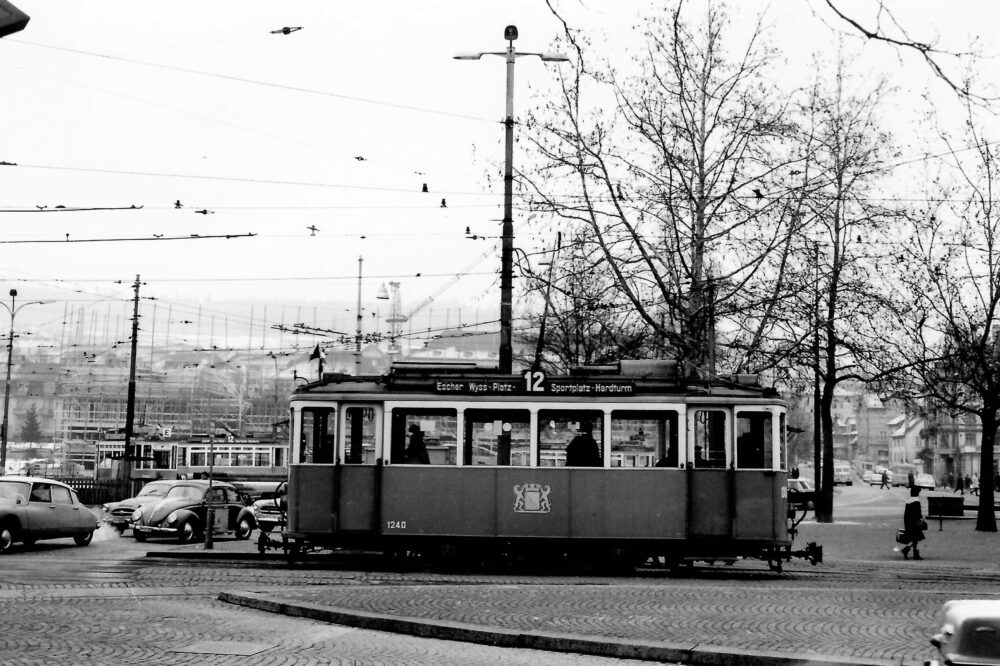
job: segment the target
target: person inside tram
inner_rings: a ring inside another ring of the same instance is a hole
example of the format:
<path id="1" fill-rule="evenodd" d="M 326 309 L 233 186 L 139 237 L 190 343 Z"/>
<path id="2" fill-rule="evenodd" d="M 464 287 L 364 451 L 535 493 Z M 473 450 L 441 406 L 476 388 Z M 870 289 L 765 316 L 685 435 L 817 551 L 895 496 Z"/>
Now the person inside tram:
<path id="1" fill-rule="evenodd" d="M 405 452 L 405 464 L 430 464 L 429 456 L 424 441 L 423 433 L 419 426 L 415 424 L 411 424 L 408 429 L 410 433 L 410 441 Z"/>
<path id="2" fill-rule="evenodd" d="M 603 463 L 597 443 L 592 434 L 593 425 L 588 421 L 583 421 L 581 425 L 579 434 L 570 442 L 566 449 L 566 467 L 602 467 Z"/>

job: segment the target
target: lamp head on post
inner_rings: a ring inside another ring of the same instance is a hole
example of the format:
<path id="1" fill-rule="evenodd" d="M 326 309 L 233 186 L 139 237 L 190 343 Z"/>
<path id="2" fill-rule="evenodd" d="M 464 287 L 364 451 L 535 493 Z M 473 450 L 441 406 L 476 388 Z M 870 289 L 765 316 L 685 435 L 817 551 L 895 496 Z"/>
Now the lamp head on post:
<path id="1" fill-rule="evenodd" d="M 518 39 L 518 32 L 516 26 L 512 25 L 505 26 L 504 37 L 505 39 L 512 42 Z"/>
<path id="2" fill-rule="evenodd" d="M 12 298 L 17 296 L 17 290 L 15 289 L 10 289 L 9 294 Z"/>

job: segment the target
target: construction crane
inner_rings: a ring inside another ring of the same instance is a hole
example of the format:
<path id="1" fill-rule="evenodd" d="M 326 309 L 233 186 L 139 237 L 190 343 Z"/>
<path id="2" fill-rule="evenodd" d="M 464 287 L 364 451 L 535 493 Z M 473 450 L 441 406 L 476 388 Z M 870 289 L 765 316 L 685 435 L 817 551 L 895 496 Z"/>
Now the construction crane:
<path id="1" fill-rule="evenodd" d="M 389 354 L 396 354 L 400 352 L 397 341 L 402 334 L 402 324 L 410 320 L 427 306 L 485 260 L 494 254 L 492 250 L 488 250 L 479 256 L 463 270 L 452 277 L 406 315 L 402 311 L 400 287 L 400 282 L 390 282 L 390 314 L 386 320 L 390 327 L 390 343 Z"/>

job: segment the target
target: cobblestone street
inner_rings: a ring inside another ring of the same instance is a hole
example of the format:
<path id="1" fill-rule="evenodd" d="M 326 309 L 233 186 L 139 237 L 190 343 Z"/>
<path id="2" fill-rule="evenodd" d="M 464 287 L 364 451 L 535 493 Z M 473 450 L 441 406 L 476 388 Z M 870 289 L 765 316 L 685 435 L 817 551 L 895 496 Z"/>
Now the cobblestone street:
<path id="1" fill-rule="evenodd" d="M 377 561 L 308 560 L 289 568 L 279 556 L 256 559 L 252 541 L 217 540 L 214 551 L 167 542 L 141 544 L 102 528 L 89 548 L 76 548 L 71 541 L 48 542 L 11 553 L 0 560 L 0 647 L 4 664 L 460 664 L 585 664 L 626 663 L 606 656 L 663 656 L 665 647 L 714 655 L 739 654 L 743 663 L 793 663 L 800 660 L 831 663 L 918 664 L 934 656 L 928 640 L 937 628 L 940 606 L 950 598 L 1000 597 L 995 534 L 975 533 L 972 521 L 949 522 L 928 532 L 925 562 L 904 561 L 889 541 L 903 496 L 861 488 L 844 492 L 855 503 L 840 510 L 836 524 L 803 523 L 798 541 L 822 542 L 826 560 L 817 566 L 795 561 L 780 574 L 755 561 L 678 570 L 641 570 L 634 575 L 613 577 L 590 572 L 533 575 L 515 572 L 463 573 L 387 570 Z M 549 652 L 501 648 L 475 642 L 530 645 L 532 637 L 548 638 Z M 471 627 L 483 634 L 461 641 L 432 638 L 460 638 Z M 398 634 L 371 630 L 372 626 L 390 627 Z M 572 654 L 592 650 L 603 657 Z M 562 639 L 590 640 L 589 646 Z"/>

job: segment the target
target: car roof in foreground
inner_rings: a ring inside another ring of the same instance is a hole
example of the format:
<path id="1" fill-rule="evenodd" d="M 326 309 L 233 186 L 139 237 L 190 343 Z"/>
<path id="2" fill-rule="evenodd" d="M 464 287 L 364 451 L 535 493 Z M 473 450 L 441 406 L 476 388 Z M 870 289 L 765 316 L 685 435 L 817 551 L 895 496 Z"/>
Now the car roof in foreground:
<path id="1" fill-rule="evenodd" d="M 955 663 L 1000 664 L 1000 654 L 996 651 L 1000 643 L 1000 600 L 974 599 L 976 600 L 954 600 L 945 603 L 943 607 L 944 618 L 942 632 L 952 635 L 943 649 L 950 660 Z"/>
<path id="2" fill-rule="evenodd" d="M 186 480 L 178 480 L 174 482 L 174 486 L 190 486 L 202 488 L 206 488 L 210 485 L 208 480 L 194 479 L 190 479 Z M 213 481 L 211 484 L 213 488 L 218 487 L 227 488 L 236 490 L 235 486 L 227 482 L 217 481 Z"/>
<path id="3" fill-rule="evenodd" d="M 66 487 L 72 489 L 70 486 L 57 480 L 41 477 L 15 476 L 8 475 L 0 477 L 0 481 L 15 481 L 25 483 L 46 483 Z"/>

